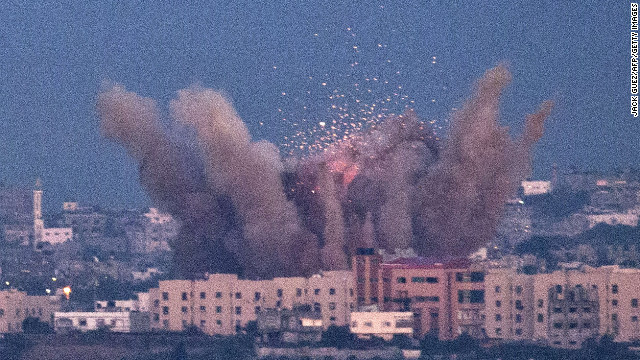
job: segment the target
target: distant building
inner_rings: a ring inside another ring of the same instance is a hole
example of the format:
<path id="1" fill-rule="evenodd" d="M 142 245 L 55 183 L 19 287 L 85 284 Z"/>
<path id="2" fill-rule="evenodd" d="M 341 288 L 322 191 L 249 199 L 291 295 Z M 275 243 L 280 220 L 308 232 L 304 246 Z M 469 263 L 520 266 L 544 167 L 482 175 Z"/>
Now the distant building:
<path id="1" fill-rule="evenodd" d="M 73 330 L 76 330 L 84 332 L 103 328 L 113 332 L 134 333 L 146 332 L 150 330 L 149 321 L 149 313 L 143 312 L 123 311 L 125 312 L 57 312 L 54 314 L 55 320 L 55 331 L 63 333 Z"/>
<path id="2" fill-rule="evenodd" d="M 638 225 L 638 213 L 633 211 L 628 211 L 624 213 L 610 212 L 604 212 L 592 214 L 587 214 L 586 217 L 589 222 L 589 228 L 592 228 L 598 224 L 603 223 L 614 226 L 617 225 L 623 225 L 630 226 L 634 227 Z"/>
<path id="3" fill-rule="evenodd" d="M 60 309 L 60 304 L 58 298 L 47 296 L 30 296 L 23 292 L 12 289 L 8 290 L 0 291 L 0 333 L 17 333 L 22 332 L 22 324 L 25 319 L 29 317 L 37 318 L 41 321 L 48 323 L 53 327 L 53 321 L 54 313 Z"/>
<path id="4" fill-rule="evenodd" d="M 110 301 L 106 300 L 94 301 L 94 312 L 148 312 L 149 308 L 149 293 L 137 293 L 137 299 L 123 300 L 112 300 Z"/>
<path id="5" fill-rule="evenodd" d="M 419 337 L 429 334 L 436 336 L 443 340 L 450 340 L 464 332 L 477 337 L 483 336 L 481 312 L 484 306 L 484 271 L 471 263 L 469 259 L 455 259 L 447 260 L 416 258 L 402 258 L 386 263 L 379 263 L 379 256 L 370 250 L 363 249 L 355 255 L 353 269 L 356 282 L 359 304 L 364 305 L 377 303 L 379 308 L 386 312 L 410 312 L 414 314 L 415 335 Z"/>
<path id="6" fill-rule="evenodd" d="M 33 204 L 32 189 L 14 186 L 8 186 L 0 183 L 0 230 L 6 243 L 17 244 L 27 246 L 31 244 L 33 233 Z"/>
<path id="7" fill-rule="evenodd" d="M 287 342 L 291 343 L 304 342 L 319 342 L 322 338 L 323 327 L 322 314 L 313 310 L 309 304 L 305 306 L 297 306 L 292 309 L 265 309 L 260 311 L 257 315 L 257 322 L 258 330 L 262 341 L 266 343 L 273 342 Z"/>
<path id="8" fill-rule="evenodd" d="M 481 316 L 484 305 L 484 270 L 474 265 L 467 259 L 442 260 L 421 258 L 401 259 L 381 265 L 379 273 L 382 281 L 378 298 L 379 307 L 386 311 L 410 311 L 414 314 L 417 336 L 431 334 L 443 340 L 453 339 L 463 333 L 476 337 L 483 337 L 483 320 Z"/>
<path id="9" fill-rule="evenodd" d="M 43 243 L 48 243 L 52 245 L 60 244 L 70 240 L 73 238 L 73 232 L 72 228 L 45 228 L 44 221 L 42 215 L 42 200 L 43 194 L 41 182 L 39 178 L 36 182 L 36 186 L 33 192 L 33 218 L 34 240 L 34 248 L 37 248 L 38 244 Z"/>
<path id="10" fill-rule="evenodd" d="M 386 312 L 372 311 L 364 312 L 351 312 L 351 318 L 350 331 L 361 338 L 370 338 L 374 336 L 382 338 L 386 340 L 391 340 L 394 335 L 402 335 L 413 336 L 414 328 L 414 317 L 412 312 Z"/>
<path id="11" fill-rule="evenodd" d="M 150 208 L 148 212 L 144 214 L 141 226 L 137 227 L 129 227 L 128 234 L 131 243 L 132 251 L 136 253 L 150 253 L 160 251 L 170 251 L 170 244 L 177 237 L 181 224 L 168 214 L 162 213 L 155 208 Z"/>
<path id="12" fill-rule="evenodd" d="M 354 285 L 351 271 L 327 271 L 307 278 L 301 277 L 275 278 L 271 280 L 243 280 L 232 274 L 210 274 L 206 280 L 167 280 L 159 282 L 159 288 L 149 289 L 152 328 L 179 331 L 191 326 L 196 326 L 208 334 L 233 334 L 246 326 L 249 321 L 255 321 L 262 309 L 292 309 L 300 305 L 310 305 L 313 311 L 321 314 L 324 329 L 331 325 L 343 326 L 348 325 L 350 320 L 349 314 L 355 307 Z"/>
<path id="13" fill-rule="evenodd" d="M 548 274 L 524 275 L 508 269 L 490 270 L 486 278 L 487 291 L 486 300 L 486 332 L 489 337 L 507 340 L 527 340 L 544 341 L 553 346 L 568 348 L 579 348 L 585 340 L 596 335 L 611 334 L 616 341 L 633 341 L 640 340 L 640 314 L 638 284 L 640 284 L 640 269 L 622 269 L 616 266 L 608 266 L 596 268 L 586 266 L 579 270 L 556 271 Z"/>
<path id="14" fill-rule="evenodd" d="M 545 194 L 551 192 L 552 188 L 551 185 L 551 181 L 522 181 L 521 184 L 524 196 L 540 195 Z"/>

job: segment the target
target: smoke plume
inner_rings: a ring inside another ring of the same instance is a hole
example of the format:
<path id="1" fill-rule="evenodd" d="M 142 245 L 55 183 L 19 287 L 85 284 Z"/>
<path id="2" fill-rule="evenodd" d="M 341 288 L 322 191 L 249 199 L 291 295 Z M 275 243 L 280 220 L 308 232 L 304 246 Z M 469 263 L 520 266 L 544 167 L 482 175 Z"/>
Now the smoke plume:
<path id="1" fill-rule="evenodd" d="M 161 124 L 155 103 L 115 85 L 98 94 L 98 107 L 103 135 L 121 144 L 139 162 L 141 182 L 158 205 L 182 222 L 181 234 L 173 246 L 178 271 L 188 278 L 207 272 L 239 272 L 251 277 L 264 277 L 307 274 L 320 269 L 347 269 L 349 257 L 357 247 L 369 246 L 391 250 L 412 247 L 422 255 L 457 255 L 474 251 L 492 238 L 505 201 L 516 193 L 518 183 L 530 172 L 530 150 L 543 133 L 543 124 L 553 104 L 545 101 L 537 113 L 527 116 L 525 130 L 520 138 L 513 140 L 497 120 L 500 94 L 511 78 L 507 68 L 499 66 L 488 71 L 478 82 L 474 93 L 461 110 L 453 114 L 449 136 L 443 145 L 435 137 L 432 130 L 410 110 L 332 145 L 322 153 L 288 161 L 286 168 L 275 145 L 264 141 L 255 141 L 229 101 L 218 91 L 194 87 L 180 91 L 170 105 L 171 114 L 177 125 L 193 129 L 198 145 L 196 149 L 183 145 L 184 140 L 170 138 Z"/>

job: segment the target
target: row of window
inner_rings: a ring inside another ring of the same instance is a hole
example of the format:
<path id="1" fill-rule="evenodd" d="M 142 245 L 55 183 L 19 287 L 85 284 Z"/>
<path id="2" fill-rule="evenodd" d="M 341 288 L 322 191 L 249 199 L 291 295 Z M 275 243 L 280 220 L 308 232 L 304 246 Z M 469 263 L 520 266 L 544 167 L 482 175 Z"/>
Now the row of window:
<path id="1" fill-rule="evenodd" d="M 328 309 L 332 311 L 337 309 L 337 305 L 335 302 L 329 302 L 328 305 Z M 242 306 L 235 306 L 235 315 L 242 315 Z M 322 307 L 320 303 L 314 303 L 314 311 L 320 312 Z M 163 306 L 162 311 L 163 315 L 168 315 L 170 311 L 168 306 Z M 224 307 L 220 306 L 215 306 L 215 313 L 222 313 Z M 181 313 L 188 313 L 190 309 L 186 306 L 181 306 Z M 206 306 L 200 306 L 199 309 L 202 314 L 208 312 Z M 254 309 L 255 314 L 258 314 L 261 308 L 260 306 L 256 306 Z M 280 304 L 277 304 L 277 307 L 280 307 Z"/>
<path id="2" fill-rule="evenodd" d="M 183 301 L 187 301 L 189 296 L 188 292 L 181 292 L 181 298 Z M 262 295 L 261 292 L 254 292 L 254 300 L 256 301 L 260 300 Z M 162 300 L 169 300 L 169 292 L 162 292 Z M 237 299 L 242 299 L 242 292 L 237 292 L 234 294 L 230 294 Z M 200 292 L 199 299 L 207 299 L 207 292 Z M 296 296 L 301 298 L 303 289 L 297 288 L 296 291 Z M 334 288 L 329 288 L 329 295 L 336 295 L 336 289 Z M 277 297 L 283 297 L 283 289 L 277 289 Z M 222 298 L 222 292 L 215 292 L 215 298 Z M 314 295 L 320 295 L 322 290 L 317 288 L 314 291 Z M 350 289 L 350 295 L 353 296 L 353 289 Z M 304 289 L 304 293 L 307 294 L 307 289 Z"/>
<path id="3" fill-rule="evenodd" d="M 36 316 L 36 310 L 35 308 L 31 308 L 31 312 L 30 313 L 28 308 L 24 308 L 24 316 L 28 317 L 29 316 Z M 18 318 L 23 313 L 21 309 L 15 309 L 15 314 Z M 42 308 L 38 308 L 37 312 L 38 316 L 42 316 L 43 312 Z M 0 318 L 4 317 L 5 313 L 5 309 L 0 309 Z"/>

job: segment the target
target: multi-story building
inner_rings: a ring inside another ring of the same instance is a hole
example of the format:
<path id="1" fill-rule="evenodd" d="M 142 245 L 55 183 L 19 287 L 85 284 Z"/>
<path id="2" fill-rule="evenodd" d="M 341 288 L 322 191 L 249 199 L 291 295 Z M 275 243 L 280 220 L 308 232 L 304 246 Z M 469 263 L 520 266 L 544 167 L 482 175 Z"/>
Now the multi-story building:
<path id="1" fill-rule="evenodd" d="M 379 284 L 381 284 L 379 277 L 379 269 L 383 259 L 382 255 L 376 253 L 374 248 L 357 248 L 356 255 L 352 257 L 352 268 L 354 272 L 356 283 L 356 295 L 358 307 L 375 304 L 378 305 L 379 289 Z"/>
<path id="2" fill-rule="evenodd" d="M 159 287 L 149 291 L 152 328 L 179 331 L 191 326 L 197 326 L 208 334 L 232 334 L 246 326 L 249 321 L 255 321 L 259 312 L 265 309 L 292 309 L 298 305 L 311 305 L 314 312 L 322 313 L 322 323 L 325 328 L 331 325 L 343 326 L 349 324 L 349 314 L 355 307 L 355 299 L 353 279 L 351 271 L 329 271 L 309 277 L 276 278 L 269 280 L 243 280 L 232 274 L 210 274 L 206 280 L 175 280 L 159 281 Z"/>
<path id="3" fill-rule="evenodd" d="M 160 251 L 170 251 L 170 243 L 177 237 L 180 227 L 180 223 L 174 219 L 171 215 L 159 212 L 156 208 L 150 208 L 149 212 L 145 213 L 138 226 L 129 226 L 127 232 L 130 239 L 132 251 L 138 253 L 150 253 Z"/>
<path id="4" fill-rule="evenodd" d="M 0 333 L 15 333 L 22 332 L 22 324 L 25 319 L 29 317 L 37 318 L 41 321 L 46 322 L 53 326 L 53 321 L 54 313 L 60 309 L 60 303 L 56 297 L 44 296 L 29 296 L 25 293 L 13 289 L 9 290 L 0 291 Z"/>
<path id="5" fill-rule="evenodd" d="M 443 340 L 453 339 L 464 332 L 477 337 L 482 336 L 482 310 L 484 306 L 484 271 L 466 259 L 455 259 L 446 261 L 421 258 L 402 258 L 379 266 L 377 279 L 381 282 L 378 287 L 377 299 L 379 308 L 385 311 L 410 312 L 414 313 L 415 335 L 420 336 L 431 334 Z M 360 283 L 365 277 L 355 267 L 355 277 Z"/>
<path id="6" fill-rule="evenodd" d="M 486 332 L 489 337 L 510 340 L 530 340 L 543 341 L 553 346 L 577 348 L 587 339 L 596 335 L 611 334 L 616 341 L 640 340 L 640 325 L 638 321 L 640 314 L 640 269 L 622 269 L 617 266 L 607 266 L 598 268 L 585 267 L 580 270 L 566 270 L 545 274 L 529 275 L 517 274 L 515 270 L 490 270 L 487 276 L 486 313 Z"/>

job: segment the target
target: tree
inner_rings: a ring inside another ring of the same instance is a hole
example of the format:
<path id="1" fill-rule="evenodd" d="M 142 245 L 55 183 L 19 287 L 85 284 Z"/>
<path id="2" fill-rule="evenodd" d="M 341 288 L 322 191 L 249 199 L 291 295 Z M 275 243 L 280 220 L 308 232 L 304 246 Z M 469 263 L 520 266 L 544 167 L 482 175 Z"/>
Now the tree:
<path id="1" fill-rule="evenodd" d="M 53 332 L 49 323 L 40 321 L 37 317 L 28 317 L 22 321 L 22 329 L 24 333 L 29 334 L 48 334 Z"/>
<path id="2" fill-rule="evenodd" d="M 347 326 L 340 326 L 331 325 L 322 335 L 322 343 L 327 346 L 340 348 L 344 348 L 349 346 L 352 342 L 353 336 Z"/>

